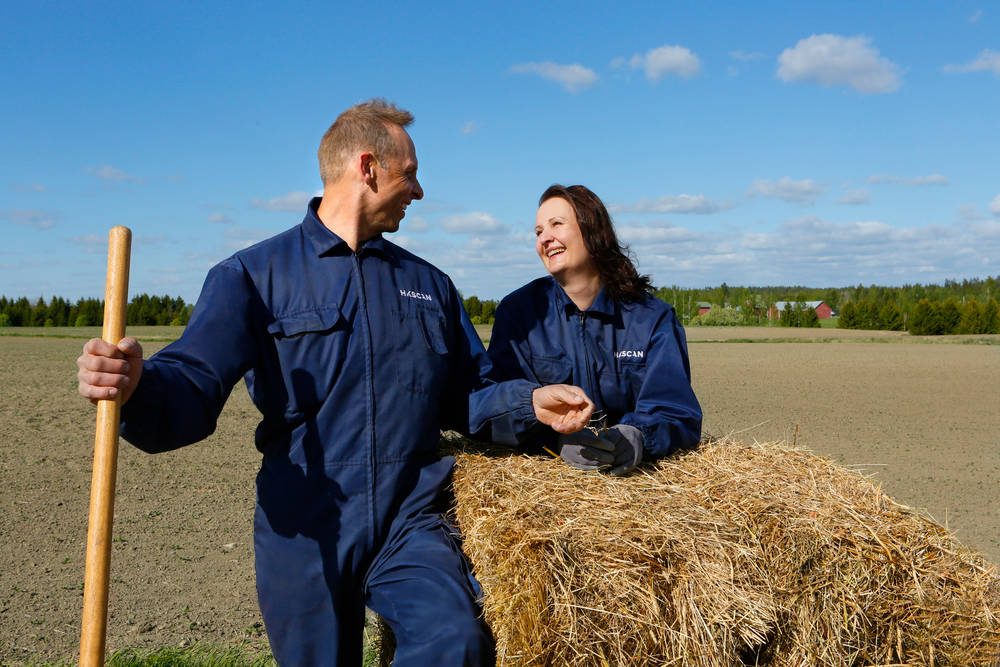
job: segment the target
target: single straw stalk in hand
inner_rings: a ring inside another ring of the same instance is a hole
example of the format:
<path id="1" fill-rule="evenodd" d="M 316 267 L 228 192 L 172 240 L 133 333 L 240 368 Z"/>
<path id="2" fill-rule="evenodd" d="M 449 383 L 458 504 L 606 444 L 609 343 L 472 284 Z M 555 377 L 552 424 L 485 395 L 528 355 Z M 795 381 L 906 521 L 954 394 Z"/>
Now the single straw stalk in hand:
<path id="1" fill-rule="evenodd" d="M 120 413 L 120 393 L 115 399 L 99 401 L 97 407 L 96 431 L 88 530 L 84 591 L 84 602 L 81 629 L 80 665 L 84 667 L 104 665 L 107 619 L 111 543 L 115 493 Z M 124 336 L 130 259 L 131 231 L 122 225 L 110 229 L 103 329 L 101 338 L 115 346 Z"/>

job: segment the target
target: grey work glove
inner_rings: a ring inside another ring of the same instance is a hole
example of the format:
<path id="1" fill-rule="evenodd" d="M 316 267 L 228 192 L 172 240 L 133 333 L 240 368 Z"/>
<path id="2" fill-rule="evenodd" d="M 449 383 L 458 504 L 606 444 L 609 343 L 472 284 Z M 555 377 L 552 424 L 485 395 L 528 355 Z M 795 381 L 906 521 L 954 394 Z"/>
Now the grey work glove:
<path id="1" fill-rule="evenodd" d="M 642 461 L 644 437 L 641 430 L 631 425 L 619 424 L 608 429 L 601 434 L 601 439 L 610 443 L 613 447 L 613 460 L 609 474 L 613 476 L 623 476 L 635 468 Z"/>
<path id="2" fill-rule="evenodd" d="M 558 440 L 558 448 L 559 454 L 564 461 L 572 467 L 585 470 L 596 470 L 613 464 L 615 460 L 613 443 L 599 438 L 591 429 L 585 428 L 579 431 L 569 434 L 560 434 Z"/>

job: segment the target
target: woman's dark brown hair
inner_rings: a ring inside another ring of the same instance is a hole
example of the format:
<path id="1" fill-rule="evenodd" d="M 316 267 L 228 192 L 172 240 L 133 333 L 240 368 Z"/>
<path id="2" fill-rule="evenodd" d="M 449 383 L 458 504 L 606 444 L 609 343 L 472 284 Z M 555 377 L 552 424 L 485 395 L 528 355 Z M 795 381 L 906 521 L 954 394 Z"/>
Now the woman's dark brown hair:
<path id="1" fill-rule="evenodd" d="M 593 260 L 603 287 L 613 299 L 624 302 L 635 302 L 653 290 L 649 275 L 639 275 L 629 256 L 629 249 L 618 241 L 609 213 L 600 198 L 583 185 L 564 186 L 553 184 L 540 196 L 539 205 L 552 198 L 561 198 L 570 203 L 574 210 L 585 246 Z"/>

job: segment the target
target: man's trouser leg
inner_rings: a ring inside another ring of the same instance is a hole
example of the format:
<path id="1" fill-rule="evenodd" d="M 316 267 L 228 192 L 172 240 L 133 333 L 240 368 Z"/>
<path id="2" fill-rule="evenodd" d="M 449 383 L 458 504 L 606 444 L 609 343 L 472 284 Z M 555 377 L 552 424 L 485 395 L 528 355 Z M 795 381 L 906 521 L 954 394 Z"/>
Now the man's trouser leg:
<path id="1" fill-rule="evenodd" d="M 348 555 L 357 553 L 349 547 L 357 542 L 357 535 L 341 523 L 341 494 L 337 485 L 322 476 L 305 476 L 302 470 L 292 466 L 263 469 L 258 477 L 258 500 L 254 520 L 255 564 L 259 604 L 274 657 L 282 667 L 356 667 L 361 664 L 364 620 L 363 576 L 357 573 L 357 562 Z"/>
<path id="2" fill-rule="evenodd" d="M 448 527 L 441 522 L 427 527 L 409 530 L 394 544 L 387 545 L 369 571 L 367 605 L 385 619 L 396 635 L 397 645 L 393 664 L 397 667 L 446 667 L 493 665 L 495 661 L 495 648 L 491 633 L 481 618 L 481 609 L 476 600 L 477 592 L 468 565 Z"/>

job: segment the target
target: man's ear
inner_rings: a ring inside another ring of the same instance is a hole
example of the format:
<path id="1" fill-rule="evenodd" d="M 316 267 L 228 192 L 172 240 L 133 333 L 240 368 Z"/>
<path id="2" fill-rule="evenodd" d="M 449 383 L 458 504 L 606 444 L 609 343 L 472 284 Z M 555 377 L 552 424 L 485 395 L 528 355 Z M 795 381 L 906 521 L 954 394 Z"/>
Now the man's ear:
<path id="1" fill-rule="evenodd" d="M 359 155 L 357 163 L 361 178 L 364 183 L 373 189 L 377 189 L 376 180 L 376 173 L 375 169 L 377 162 L 377 158 L 370 152 L 364 152 Z"/>

